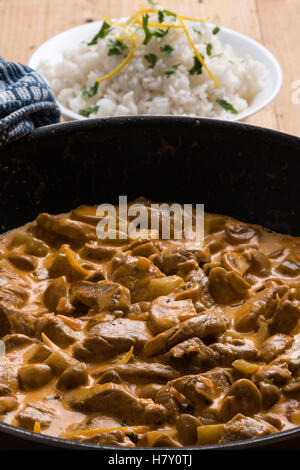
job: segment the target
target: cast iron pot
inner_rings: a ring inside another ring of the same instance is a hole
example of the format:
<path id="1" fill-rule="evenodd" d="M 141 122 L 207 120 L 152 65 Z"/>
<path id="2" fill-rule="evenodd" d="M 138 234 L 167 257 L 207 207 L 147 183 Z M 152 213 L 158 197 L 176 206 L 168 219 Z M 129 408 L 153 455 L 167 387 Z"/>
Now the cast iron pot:
<path id="1" fill-rule="evenodd" d="M 129 201 L 142 195 L 156 201 L 170 201 L 188 203 L 204 203 L 206 211 L 230 215 L 246 222 L 262 224 L 271 230 L 300 236 L 300 215 L 298 194 L 300 167 L 300 139 L 290 135 L 238 123 L 182 117 L 128 117 L 65 123 L 37 129 L 27 138 L 0 151 L 0 187 L 1 233 L 20 226 L 36 217 L 40 212 L 61 213 L 82 204 L 118 203 L 119 195 L 127 195 Z M 37 449 L 53 447 L 74 449 L 101 448 L 101 446 L 89 445 L 38 434 L 0 423 L 0 448 L 32 448 Z M 300 448 L 300 427 L 292 430 L 252 440 L 209 447 L 221 449 L 270 448 Z"/>

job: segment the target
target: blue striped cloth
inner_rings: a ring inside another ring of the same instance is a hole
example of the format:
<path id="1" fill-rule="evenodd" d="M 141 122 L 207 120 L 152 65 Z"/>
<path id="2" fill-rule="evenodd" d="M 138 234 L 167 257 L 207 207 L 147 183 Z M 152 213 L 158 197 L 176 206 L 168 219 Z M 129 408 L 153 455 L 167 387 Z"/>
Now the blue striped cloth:
<path id="1" fill-rule="evenodd" d="M 18 63 L 6 62 L 0 56 L 0 147 L 16 140 L 28 134 L 35 128 L 54 123 L 59 122 L 60 118 L 60 112 L 54 96 L 50 88 L 40 74 L 29 67 Z"/>

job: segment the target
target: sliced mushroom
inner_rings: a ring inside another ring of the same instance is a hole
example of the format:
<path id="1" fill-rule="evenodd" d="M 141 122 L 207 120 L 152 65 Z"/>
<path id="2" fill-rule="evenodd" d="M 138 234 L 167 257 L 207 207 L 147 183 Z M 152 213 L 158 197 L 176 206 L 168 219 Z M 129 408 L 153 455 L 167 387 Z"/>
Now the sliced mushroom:
<path id="1" fill-rule="evenodd" d="M 178 435 L 181 441 L 186 445 L 192 445 L 196 443 L 197 439 L 197 428 L 202 424 L 200 420 L 192 415 L 186 414 L 181 414 L 178 418 L 176 424 Z"/>
<path id="2" fill-rule="evenodd" d="M 262 408 L 264 409 L 268 409 L 275 405 L 279 400 L 281 396 L 281 392 L 279 388 L 275 385 L 268 383 L 264 382 L 260 382 L 258 385 L 262 398 Z"/>
<path id="3" fill-rule="evenodd" d="M 244 275 L 250 267 L 251 265 L 250 261 L 249 256 L 243 252 L 234 251 L 230 251 L 222 254 L 221 259 L 221 266 L 228 271 L 234 271 L 241 275 Z"/>
<path id="4" fill-rule="evenodd" d="M 221 419 L 225 422 L 229 420 L 238 413 L 241 413 L 247 416 L 250 416 L 260 411 L 262 406 L 262 398 L 260 392 L 254 383 L 247 379 L 240 379 L 233 384 L 229 390 L 227 396 L 223 400 L 219 411 L 219 415 Z"/>
<path id="5" fill-rule="evenodd" d="M 294 260 L 287 258 L 277 267 L 277 271 L 278 271 L 285 276 L 292 277 L 298 276 L 300 273 L 300 263 Z"/>
<path id="6" fill-rule="evenodd" d="M 211 270 L 208 277 L 209 281 L 209 287 L 216 301 L 221 304 L 232 304 L 232 303 L 247 297 L 248 291 L 251 285 L 240 276 L 240 275 L 233 271 L 228 272 L 224 268 L 216 267 Z"/>
<path id="7" fill-rule="evenodd" d="M 8 255 L 8 257 L 9 261 L 17 268 L 23 271 L 32 271 L 36 269 L 37 265 L 36 260 L 31 256 L 21 253 L 13 252 Z"/>
<path id="8" fill-rule="evenodd" d="M 64 370 L 59 379 L 57 385 L 58 388 L 63 390 L 66 389 L 71 389 L 88 384 L 88 373 L 87 368 L 85 364 L 79 363 Z"/>
<path id="9" fill-rule="evenodd" d="M 50 312 L 56 312 L 57 307 L 60 299 L 67 296 L 68 284 L 65 276 L 61 276 L 56 279 L 50 283 L 44 293 L 43 297 L 44 305 L 48 308 Z"/>
<path id="10" fill-rule="evenodd" d="M 18 377 L 22 388 L 26 390 L 38 388 L 46 384 L 50 381 L 52 377 L 52 373 L 51 369 L 48 365 L 44 364 L 31 364 L 21 367 L 18 371 Z"/>
<path id="11" fill-rule="evenodd" d="M 250 226 L 246 224 L 240 222 L 232 221 L 228 221 L 225 225 L 225 231 L 226 237 L 229 243 L 234 244 L 240 244 L 248 242 L 250 239 L 254 237 L 256 233 L 254 229 Z"/>

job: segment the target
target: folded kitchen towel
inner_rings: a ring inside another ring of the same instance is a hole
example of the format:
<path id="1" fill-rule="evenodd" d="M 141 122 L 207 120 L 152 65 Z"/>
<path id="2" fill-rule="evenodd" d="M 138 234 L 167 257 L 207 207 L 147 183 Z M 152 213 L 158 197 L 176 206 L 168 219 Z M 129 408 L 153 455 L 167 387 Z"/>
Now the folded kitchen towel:
<path id="1" fill-rule="evenodd" d="M 16 140 L 28 134 L 35 128 L 54 123 L 59 122 L 60 118 L 60 112 L 54 96 L 50 88 L 40 74 L 29 67 L 20 63 L 6 62 L 0 56 L 0 147 Z"/>

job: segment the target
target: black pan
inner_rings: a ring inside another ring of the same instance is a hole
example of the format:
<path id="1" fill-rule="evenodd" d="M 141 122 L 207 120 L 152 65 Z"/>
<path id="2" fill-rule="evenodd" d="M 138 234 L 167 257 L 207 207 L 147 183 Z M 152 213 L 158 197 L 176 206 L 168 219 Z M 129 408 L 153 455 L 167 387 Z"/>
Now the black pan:
<path id="1" fill-rule="evenodd" d="M 172 201 L 190 203 L 205 203 L 205 211 L 226 214 L 247 222 L 261 224 L 272 230 L 300 236 L 300 222 L 298 190 L 300 169 L 300 138 L 248 125 L 213 120 L 179 117 L 130 117 L 74 122 L 44 127 L 33 132 L 31 136 L 0 151 L 0 189 L 1 233 L 17 227 L 35 218 L 39 212 L 62 213 L 80 204 L 118 203 L 118 195 L 127 195 L 129 201 L 141 195 L 157 201 Z M 0 448 L 33 448 L 60 447 L 78 449 L 99 447 L 36 434 L 0 422 Z M 300 427 L 292 430 L 253 440 L 214 446 L 220 449 L 271 448 L 300 448 Z"/>

